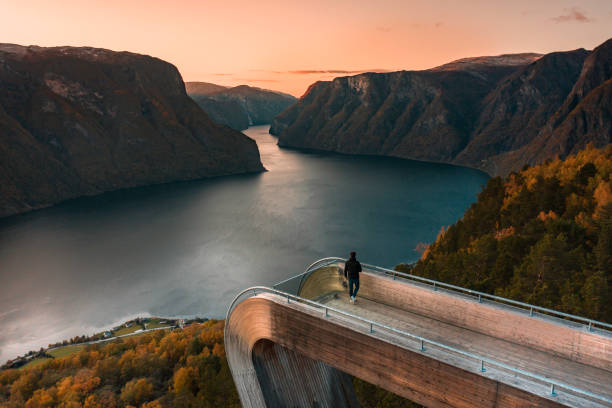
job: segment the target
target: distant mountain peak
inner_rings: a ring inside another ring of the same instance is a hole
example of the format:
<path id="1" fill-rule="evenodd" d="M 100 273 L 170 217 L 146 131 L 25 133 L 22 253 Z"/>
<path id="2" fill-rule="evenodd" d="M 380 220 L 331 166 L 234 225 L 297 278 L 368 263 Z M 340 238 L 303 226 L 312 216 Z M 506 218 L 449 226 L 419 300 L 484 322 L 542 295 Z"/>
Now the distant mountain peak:
<path id="1" fill-rule="evenodd" d="M 237 130 L 243 130 L 250 126 L 270 123 L 274 117 L 286 108 L 296 102 L 297 98 L 281 92 L 244 85 L 240 85 L 233 87 L 227 87 L 209 83 L 199 82 L 190 82 L 186 84 L 188 93 L 215 122 L 227 125 Z"/>
<path id="2" fill-rule="evenodd" d="M 469 57 L 460 59 L 429 69 L 429 71 L 445 71 L 468 70 L 483 66 L 518 66 L 531 64 L 543 56 L 545 54 L 531 53 L 520 53 L 516 54 L 504 54 L 496 56 L 489 56 Z"/>
<path id="3" fill-rule="evenodd" d="M 272 123 L 270 133 L 277 135 L 281 146 L 334 151 L 343 153 L 385 155 L 420 160 L 452 163 L 476 167 L 495 175 L 506 174 L 527 164 L 536 164 L 557 156 L 564 157 L 583 148 L 590 142 L 599 147 L 612 142 L 612 38 L 590 52 L 583 49 L 545 54 L 526 53 L 464 58 L 428 70 L 367 74 L 336 78 L 331 82 L 315 82 L 297 103 L 277 116 Z"/>
<path id="4" fill-rule="evenodd" d="M 228 89 L 229 87 L 216 84 L 212 83 L 202 82 L 185 82 L 186 90 L 188 94 L 208 95 L 214 93 Z"/>

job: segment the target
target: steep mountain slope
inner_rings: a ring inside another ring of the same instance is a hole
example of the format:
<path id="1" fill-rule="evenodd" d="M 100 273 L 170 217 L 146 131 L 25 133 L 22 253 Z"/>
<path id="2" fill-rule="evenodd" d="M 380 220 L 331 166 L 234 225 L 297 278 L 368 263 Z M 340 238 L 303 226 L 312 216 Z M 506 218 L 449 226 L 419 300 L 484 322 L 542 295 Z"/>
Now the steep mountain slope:
<path id="1" fill-rule="evenodd" d="M 51 205 L 65 199 L 128 187 L 238 173 L 259 171 L 263 170 L 255 142 L 238 132 L 215 123 L 187 96 L 180 74 L 174 66 L 158 59 L 142 55 L 100 49 L 63 47 L 47 48 L 1 44 L 0 52 L 0 216 L 6 216 Z"/>
<path id="2" fill-rule="evenodd" d="M 610 87 L 612 76 L 612 38 L 592 51 L 588 56 L 585 61 L 580 74 L 571 91 L 560 108 L 552 115 L 533 140 L 525 146 L 508 154 L 493 158 L 493 163 L 504 173 L 513 168 L 513 163 L 517 161 L 530 164 L 536 164 L 553 157 L 565 157 L 584 148 L 588 143 L 592 143 L 596 146 L 603 146 L 612 142 L 612 96 Z"/>
<path id="3" fill-rule="evenodd" d="M 552 115 L 561 107 L 576 81 L 588 52 L 581 49 L 576 51 L 551 53 L 504 79 L 482 102 L 482 112 L 468 144 L 456 158 L 456 162 L 468 165 L 477 165 L 479 160 L 507 151 L 518 149 L 531 141 L 538 133 Z"/>
<path id="4" fill-rule="evenodd" d="M 346 153 L 381 154 L 423 160 L 451 162 L 467 144 L 471 131 L 475 126 L 482 101 L 501 79 L 537 58 L 535 54 L 523 54 L 512 57 L 504 56 L 463 60 L 427 71 L 405 71 L 389 73 L 366 73 L 355 76 L 337 78 L 330 82 L 321 82 L 312 87 L 298 103 L 277 116 L 273 122 L 270 132 L 279 136 L 279 145 L 330 150 Z"/>
<path id="5" fill-rule="evenodd" d="M 492 174 L 506 174 L 527 164 L 538 163 L 558 155 L 562 157 L 593 142 L 597 147 L 610 143 L 610 102 L 606 82 L 611 78 L 612 40 L 609 40 L 590 53 L 584 50 L 551 53 L 541 57 L 536 54 L 522 54 L 462 59 L 430 70 L 357 75 L 314 84 L 297 103 L 277 116 L 269 131 L 279 137 L 279 145 L 361 154 L 388 155 L 412 159 L 462 164 L 482 169 Z"/>
<path id="6" fill-rule="evenodd" d="M 191 82 L 186 84 L 188 93 L 215 122 L 227 125 L 237 130 L 243 130 L 252 125 L 268 124 L 278 114 L 298 100 L 294 96 L 278 92 L 242 85 L 231 88 L 220 87 L 219 85 L 197 82 Z"/>

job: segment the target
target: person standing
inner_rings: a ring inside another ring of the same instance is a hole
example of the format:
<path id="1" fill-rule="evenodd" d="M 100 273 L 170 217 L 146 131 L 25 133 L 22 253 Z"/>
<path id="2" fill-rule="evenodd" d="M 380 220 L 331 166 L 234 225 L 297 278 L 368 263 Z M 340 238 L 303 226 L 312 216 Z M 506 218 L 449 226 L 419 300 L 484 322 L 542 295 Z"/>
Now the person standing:
<path id="1" fill-rule="evenodd" d="M 356 260 L 356 254 L 353 250 L 350 254 L 350 258 L 346 261 L 344 271 L 344 275 L 348 280 L 349 293 L 350 301 L 353 305 L 355 302 L 357 293 L 359 289 L 359 274 L 362 270 L 361 264 Z"/>

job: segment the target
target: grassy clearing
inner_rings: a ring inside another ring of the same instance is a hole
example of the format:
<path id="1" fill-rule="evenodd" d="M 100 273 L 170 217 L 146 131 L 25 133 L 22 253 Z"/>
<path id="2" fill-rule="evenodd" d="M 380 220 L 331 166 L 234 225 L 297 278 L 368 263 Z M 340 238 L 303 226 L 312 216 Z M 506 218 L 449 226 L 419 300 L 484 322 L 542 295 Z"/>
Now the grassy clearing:
<path id="1" fill-rule="evenodd" d="M 68 356 L 77 353 L 82 350 L 87 346 L 83 344 L 84 345 L 71 345 L 63 347 L 48 351 L 48 354 L 52 355 L 55 358 L 59 358 Z"/>
<path id="2" fill-rule="evenodd" d="M 171 326 L 171 324 L 166 322 L 167 323 L 152 322 L 150 322 L 146 324 L 146 328 L 148 329 L 152 329 Z"/>
<path id="3" fill-rule="evenodd" d="M 143 329 L 143 327 L 135 324 L 130 327 L 122 327 L 122 328 L 118 330 L 113 332 L 114 337 L 133 333 L 139 330 Z"/>
<path id="4" fill-rule="evenodd" d="M 35 367 L 42 364 L 47 361 L 50 360 L 51 360 L 51 358 L 45 357 L 38 357 L 40 358 L 36 358 L 30 361 L 26 364 L 19 368 L 23 369 Z"/>

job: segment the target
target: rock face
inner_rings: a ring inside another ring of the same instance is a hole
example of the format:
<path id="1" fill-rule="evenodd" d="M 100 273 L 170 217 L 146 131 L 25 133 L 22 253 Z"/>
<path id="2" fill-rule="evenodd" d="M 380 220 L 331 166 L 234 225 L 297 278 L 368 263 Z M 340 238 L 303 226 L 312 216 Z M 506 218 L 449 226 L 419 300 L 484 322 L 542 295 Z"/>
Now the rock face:
<path id="1" fill-rule="evenodd" d="M 271 123 L 272 119 L 285 109 L 295 103 L 297 99 L 290 95 L 268 90 L 243 85 L 231 88 L 227 88 L 214 84 L 199 82 L 186 82 L 188 93 L 215 122 L 227 125 L 237 130 L 243 130 L 251 126 Z"/>
<path id="2" fill-rule="evenodd" d="M 561 107 L 577 79 L 588 52 L 584 50 L 547 54 L 537 61 L 519 70 L 503 80 L 482 102 L 482 110 L 469 142 L 455 160 L 459 163 L 470 165 L 479 165 L 479 161 L 506 151 L 516 150 L 534 139 L 550 117 Z"/>
<path id="3" fill-rule="evenodd" d="M 604 146 L 612 142 L 612 38 L 592 51 L 586 58 L 575 83 L 560 108 L 551 115 L 535 137 L 519 149 L 515 150 L 492 157 L 488 164 L 488 168 L 504 174 L 518 167 L 515 163 L 535 165 L 553 157 L 559 157 L 563 158 L 580 150 L 590 143 L 597 147 Z"/>
<path id="4" fill-rule="evenodd" d="M 527 164 L 534 164 L 558 155 L 564 157 L 592 141 L 597 147 L 612 142 L 611 128 L 610 72 L 612 39 L 590 53 L 582 49 L 545 55 L 521 54 L 463 59 L 426 71 L 405 71 L 379 74 L 369 73 L 315 83 L 297 103 L 277 116 L 272 123 L 270 133 L 279 136 L 279 145 L 360 154 L 387 155 L 413 159 L 460 164 L 482 169 L 493 175 L 506 174 Z"/>
<path id="5" fill-rule="evenodd" d="M 177 69 L 170 64 L 152 57 L 124 52 L 114 52 L 102 49 L 62 47 L 47 48 L 0 44 L 0 216 L 6 216 L 50 205 L 71 198 L 122 188 L 263 170 L 255 142 L 239 132 L 215 123 L 187 96 L 184 84 Z"/>

